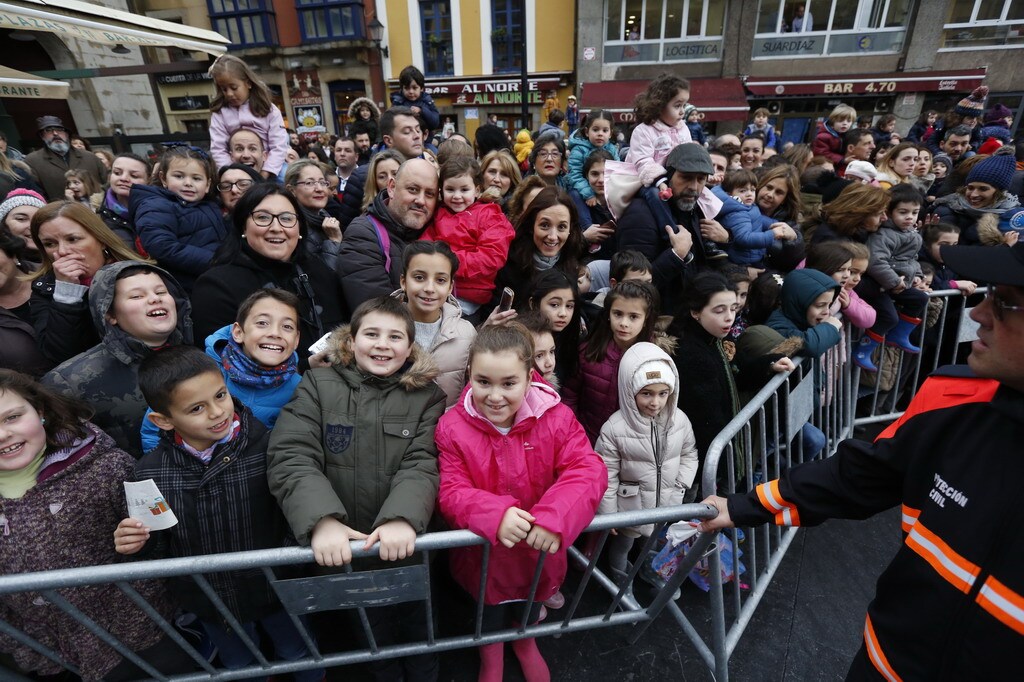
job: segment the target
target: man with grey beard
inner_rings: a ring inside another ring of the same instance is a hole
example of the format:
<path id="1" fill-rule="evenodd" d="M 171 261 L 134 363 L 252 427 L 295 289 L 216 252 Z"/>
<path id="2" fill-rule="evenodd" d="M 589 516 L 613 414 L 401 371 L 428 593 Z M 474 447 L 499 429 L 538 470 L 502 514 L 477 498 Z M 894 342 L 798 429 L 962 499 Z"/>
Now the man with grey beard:
<path id="1" fill-rule="evenodd" d="M 662 226 L 642 196 L 638 196 L 631 201 L 617 221 L 616 237 L 616 250 L 634 249 L 644 254 L 652 263 L 653 282 L 662 296 L 662 310 L 671 311 L 682 290 L 681 281 L 698 269 L 707 267 L 709 262 L 702 239 L 702 227 L 706 233 L 714 228 L 724 231 L 713 219 L 722 204 L 704 187 L 708 177 L 715 172 L 708 152 L 699 144 L 685 143 L 674 148 L 664 162 L 672 195 L 664 204 L 670 210 L 674 224 Z"/>
<path id="2" fill-rule="evenodd" d="M 107 171 L 98 157 L 89 151 L 77 149 L 70 146 L 70 134 L 61 119 L 55 116 L 44 116 L 37 119 L 38 133 L 45 146 L 41 149 L 28 154 L 25 160 L 38 178 L 47 196 L 51 201 L 63 199 L 66 181 L 65 174 L 70 168 L 91 172 L 101 185 L 107 181 Z"/>

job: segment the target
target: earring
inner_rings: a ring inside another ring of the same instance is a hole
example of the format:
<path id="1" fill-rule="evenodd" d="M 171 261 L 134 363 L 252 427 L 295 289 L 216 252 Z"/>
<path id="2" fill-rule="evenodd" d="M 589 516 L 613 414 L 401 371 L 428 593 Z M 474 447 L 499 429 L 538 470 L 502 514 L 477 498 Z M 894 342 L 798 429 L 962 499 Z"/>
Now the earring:
<path id="1" fill-rule="evenodd" d="M 112 256 L 111 252 L 109 248 L 104 248 L 103 251 L 104 256 L 108 258 L 111 258 Z"/>
<path id="2" fill-rule="evenodd" d="M 301 240 L 303 238 L 302 235 L 299 235 L 298 239 Z"/>
<path id="3" fill-rule="evenodd" d="M 40 420 L 41 424 L 44 425 L 46 424 L 46 420 L 45 417 L 41 417 Z"/>
<path id="4" fill-rule="evenodd" d="M 245 234 L 244 233 L 241 235 L 241 239 L 245 240 L 247 238 Z"/>

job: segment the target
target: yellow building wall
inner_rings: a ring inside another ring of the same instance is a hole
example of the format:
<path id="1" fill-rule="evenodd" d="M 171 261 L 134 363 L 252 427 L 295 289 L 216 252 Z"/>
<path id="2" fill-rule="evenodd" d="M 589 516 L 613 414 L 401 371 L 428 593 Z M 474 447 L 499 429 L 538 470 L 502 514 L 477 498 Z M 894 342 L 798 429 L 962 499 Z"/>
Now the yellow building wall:
<path id="1" fill-rule="evenodd" d="M 468 74 L 478 75 L 483 73 L 481 35 L 481 5 L 486 4 L 486 10 L 490 12 L 490 3 L 486 0 L 462 0 L 461 5 L 461 38 L 463 73 Z"/>
<path id="2" fill-rule="evenodd" d="M 572 71 L 575 66 L 574 60 L 575 30 L 575 3 L 571 0 L 545 0 L 536 4 L 535 24 L 532 32 L 527 33 L 529 39 L 534 40 L 536 47 L 536 59 L 535 70 L 539 72 L 560 71 Z"/>
<path id="3" fill-rule="evenodd" d="M 408 3 L 404 0 L 385 0 L 387 16 L 387 25 L 385 29 L 387 34 L 386 43 L 389 49 L 389 60 L 390 64 L 389 73 L 385 74 L 385 78 L 396 79 L 402 68 L 413 63 L 412 41 L 408 39 L 410 35 L 410 17 L 408 11 Z M 417 35 L 420 30 L 417 26 Z"/>

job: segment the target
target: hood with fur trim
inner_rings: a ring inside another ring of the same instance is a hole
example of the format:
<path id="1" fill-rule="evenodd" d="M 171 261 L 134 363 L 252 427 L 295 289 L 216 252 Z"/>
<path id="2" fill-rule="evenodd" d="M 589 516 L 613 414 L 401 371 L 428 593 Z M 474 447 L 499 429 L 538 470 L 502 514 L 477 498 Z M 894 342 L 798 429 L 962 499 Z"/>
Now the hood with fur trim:
<path id="1" fill-rule="evenodd" d="M 417 344 L 413 343 L 411 352 L 407 362 L 399 371 L 398 383 L 406 390 L 410 391 L 424 388 L 430 385 L 439 375 L 439 369 L 431 355 Z M 354 354 L 350 347 L 352 337 L 350 325 L 346 324 L 337 328 L 328 339 L 328 346 L 325 359 L 337 370 L 347 369 L 357 371 L 355 365 Z"/>
<path id="2" fill-rule="evenodd" d="M 371 113 L 371 121 L 379 122 L 381 115 L 379 107 L 370 99 L 366 97 L 359 97 L 352 101 L 348 110 L 348 116 L 353 119 L 353 122 L 361 120 L 358 116 L 358 109 L 364 105 L 370 109 Z"/>

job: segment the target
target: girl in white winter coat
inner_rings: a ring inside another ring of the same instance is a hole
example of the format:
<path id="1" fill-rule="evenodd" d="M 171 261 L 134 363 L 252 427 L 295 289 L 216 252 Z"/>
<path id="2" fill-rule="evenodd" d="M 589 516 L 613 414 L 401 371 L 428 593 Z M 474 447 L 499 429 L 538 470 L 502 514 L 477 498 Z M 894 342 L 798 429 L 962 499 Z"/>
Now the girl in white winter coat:
<path id="1" fill-rule="evenodd" d="M 618 374 L 619 408 L 602 427 L 595 449 L 603 458 L 608 469 L 608 486 L 597 513 L 638 510 L 682 504 L 684 492 L 693 485 L 698 466 L 695 436 L 689 419 L 678 407 L 679 379 L 675 365 L 668 354 L 654 343 L 640 342 L 631 347 L 622 357 Z M 653 524 L 619 530 L 609 541 L 609 562 L 614 576 L 621 578 L 627 574 L 627 558 L 635 539 L 652 534 Z"/>

